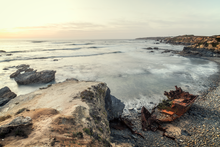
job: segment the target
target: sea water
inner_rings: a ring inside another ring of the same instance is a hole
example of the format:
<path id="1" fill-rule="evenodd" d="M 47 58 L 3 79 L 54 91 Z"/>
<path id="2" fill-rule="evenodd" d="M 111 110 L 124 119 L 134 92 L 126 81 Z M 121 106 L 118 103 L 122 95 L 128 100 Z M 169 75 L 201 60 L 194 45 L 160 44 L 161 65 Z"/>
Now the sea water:
<path id="1" fill-rule="evenodd" d="M 0 50 L 6 51 L 6 53 L 0 53 L 0 88 L 7 86 L 14 92 L 20 95 L 28 93 L 45 86 L 49 84 L 17 85 L 14 79 L 10 79 L 9 75 L 17 70 L 12 67 L 22 64 L 29 64 L 31 68 L 37 69 L 38 71 L 45 70 L 56 70 L 56 77 L 54 83 L 62 82 L 68 78 L 75 78 L 79 80 L 94 81 L 106 82 L 111 91 L 112 94 L 126 104 L 125 111 L 129 108 L 138 108 L 142 106 L 149 108 L 160 101 L 166 98 L 163 94 L 166 91 L 173 89 L 175 85 L 193 94 L 198 94 L 200 90 L 205 90 L 208 77 L 218 72 L 218 65 L 215 63 L 207 60 L 196 58 L 187 58 L 171 53 L 162 53 L 163 49 L 176 50 L 181 51 L 183 46 L 172 45 L 158 42 L 153 40 L 139 40 L 132 39 L 128 40 L 0 40 Z M 149 47 L 158 47 L 160 50 L 145 50 Z M 3 70 L 4 68 L 8 68 L 8 70 Z"/>

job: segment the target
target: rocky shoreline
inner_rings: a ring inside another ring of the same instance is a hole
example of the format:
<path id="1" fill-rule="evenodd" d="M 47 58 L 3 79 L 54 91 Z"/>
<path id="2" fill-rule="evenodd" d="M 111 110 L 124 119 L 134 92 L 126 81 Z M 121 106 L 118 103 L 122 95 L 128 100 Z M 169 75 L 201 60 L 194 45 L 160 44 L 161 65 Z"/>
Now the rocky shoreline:
<path id="1" fill-rule="evenodd" d="M 162 127 L 166 129 L 167 137 L 163 135 L 163 131 L 142 131 L 141 114 L 133 109 L 129 109 L 131 115 L 123 117 L 132 122 L 133 126 L 133 130 L 143 135 L 133 134 L 130 129 L 120 130 L 115 129 L 113 126 L 121 116 L 124 105 L 120 100 L 110 95 L 110 90 L 105 83 L 80 81 L 73 79 L 66 80 L 65 82 L 54 84 L 29 94 L 9 99 L 11 100 L 0 108 L 0 136 L 2 140 L 0 140 L 0 146 L 56 146 L 106 146 L 125 147 L 170 146 L 220 146 L 220 114 L 220 79 L 218 75 L 212 79 L 213 81 L 209 88 L 200 95 L 189 110 L 189 111 L 175 121 L 168 123 L 162 123 Z M 214 61 L 220 65 L 220 59 L 217 52 L 211 50 L 189 47 L 185 47 L 182 51 L 178 51 L 155 48 L 144 48 L 150 51 L 163 51 L 160 53 L 172 53 L 187 57 L 196 57 Z M 17 72 L 18 74 L 26 74 L 20 72 L 31 72 L 34 70 L 29 68 Z M 52 76 L 54 80 L 54 72 Z M 48 128 L 43 127 L 44 124 Z M 74 130 L 69 129 L 74 128 Z"/>

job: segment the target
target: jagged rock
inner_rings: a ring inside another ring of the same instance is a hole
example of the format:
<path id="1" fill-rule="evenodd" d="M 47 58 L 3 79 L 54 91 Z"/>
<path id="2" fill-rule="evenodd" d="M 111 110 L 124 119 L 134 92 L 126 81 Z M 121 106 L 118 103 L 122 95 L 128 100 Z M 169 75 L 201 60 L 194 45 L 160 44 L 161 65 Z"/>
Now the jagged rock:
<path id="1" fill-rule="evenodd" d="M 208 57 L 213 57 L 215 53 L 211 50 L 208 50 L 204 48 L 198 48 L 184 47 L 182 52 L 179 54 L 186 55 L 196 55 Z"/>
<path id="2" fill-rule="evenodd" d="M 38 72 L 34 71 L 30 72 L 26 72 L 22 74 L 17 75 L 15 78 L 15 80 L 18 84 L 23 85 L 38 83 L 47 83 L 53 81 L 55 79 L 55 75 L 56 71 L 52 70 L 46 70 Z"/>
<path id="3" fill-rule="evenodd" d="M 6 86 L 6 87 L 0 89 L 0 106 L 3 106 L 4 105 L 12 99 L 16 97 L 17 96 L 14 92 L 10 92 L 12 91 Z"/>
<path id="4" fill-rule="evenodd" d="M 111 120 L 119 118 L 122 115 L 123 111 L 123 110 L 125 106 L 125 104 L 120 101 L 122 100 L 120 100 L 115 97 L 111 95 L 110 94 L 110 89 L 107 89 L 105 99 L 105 109 L 107 110 L 108 116 L 108 120 Z"/>
<path id="5" fill-rule="evenodd" d="M 7 51 L 1 50 L 0 51 L 1 52 L 5 52 Z"/>
<path id="6" fill-rule="evenodd" d="M 34 70 L 31 68 L 29 68 L 29 65 L 23 64 L 20 65 L 15 67 L 18 69 L 18 70 L 10 75 L 10 78 L 14 78 L 20 74 L 22 72 L 30 72 Z"/>
<path id="7" fill-rule="evenodd" d="M 30 67 L 31 66 L 26 64 L 22 64 L 15 67 L 18 69 L 24 69 L 25 67 L 25 69 Z"/>

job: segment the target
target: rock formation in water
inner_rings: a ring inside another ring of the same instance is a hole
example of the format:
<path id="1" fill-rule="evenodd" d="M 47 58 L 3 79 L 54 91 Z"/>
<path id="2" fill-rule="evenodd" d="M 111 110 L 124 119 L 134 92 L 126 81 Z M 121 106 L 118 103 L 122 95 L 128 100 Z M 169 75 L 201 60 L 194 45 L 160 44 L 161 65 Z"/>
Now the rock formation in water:
<path id="1" fill-rule="evenodd" d="M 53 81 L 55 79 L 55 75 L 56 71 L 52 70 L 45 70 L 38 72 L 35 70 L 35 71 L 31 68 L 29 68 L 29 65 L 23 64 L 22 65 L 16 66 L 17 70 L 17 71 L 11 74 L 10 77 L 10 78 L 14 78 L 17 83 L 21 85 L 24 85 L 38 83 L 47 83 Z M 25 73 L 22 73 L 23 72 Z"/>
<path id="2" fill-rule="evenodd" d="M 21 85 L 24 85 L 38 83 L 47 83 L 53 81 L 55 79 L 55 75 L 56 71 L 52 70 L 45 70 L 38 72 L 36 71 L 26 72 L 22 74 L 20 74 L 14 78 L 17 83 Z"/>

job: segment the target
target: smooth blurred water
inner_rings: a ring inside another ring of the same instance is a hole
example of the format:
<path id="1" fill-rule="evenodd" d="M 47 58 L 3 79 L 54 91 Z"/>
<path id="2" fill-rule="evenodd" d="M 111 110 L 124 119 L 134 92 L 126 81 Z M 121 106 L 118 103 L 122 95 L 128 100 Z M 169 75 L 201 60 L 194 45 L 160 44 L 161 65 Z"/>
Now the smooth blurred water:
<path id="1" fill-rule="evenodd" d="M 156 45 L 154 40 L 70 40 L 0 40 L 0 50 L 5 50 L 7 53 L 0 53 L 0 88 L 6 86 L 19 95 L 28 93 L 48 84 L 42 84 L 22 86 L 16 84 L 14 80 L 9 78 L 9 75 L 15 71 L 15 68 L 9 68 L 9 70 L 4 70 L 2 69 L 22 64 L 29 64 L 33 68 L 39 71 L 44 70 L 56 70 L 56 82 L 61 82 L 68 78 L 76 78 L 80 80 L 92 80 L 106 82 L 111 90 L 111 94 L 120 99 L 126 104 L 126 108 L 143 106 L 152 107 L 152 105 L 148 102 L 158 103 L 160 99 L 164 99 L 163 92 L 173 89 L 175 85 L 182 87 L 182 89 L 194 94 L 206 88 L 203 85 L 207 82 L 208 77 L 218 72 L 218 65 L 213 62 L 197 58 L 187 58 L 172 54 L 173 53 L 161 53 L 163 50 L 154 50 L 154 53 L 142 48 L 153 47 L 157 47 L 161 49 L 183 50 L 183 46 L 175 46 L 161 43 Z M 6 56 L 6 54 L 13 54 L 10 56 Z M 54 61 L 54 59 L 58 59 L 58 61 Z"/>

